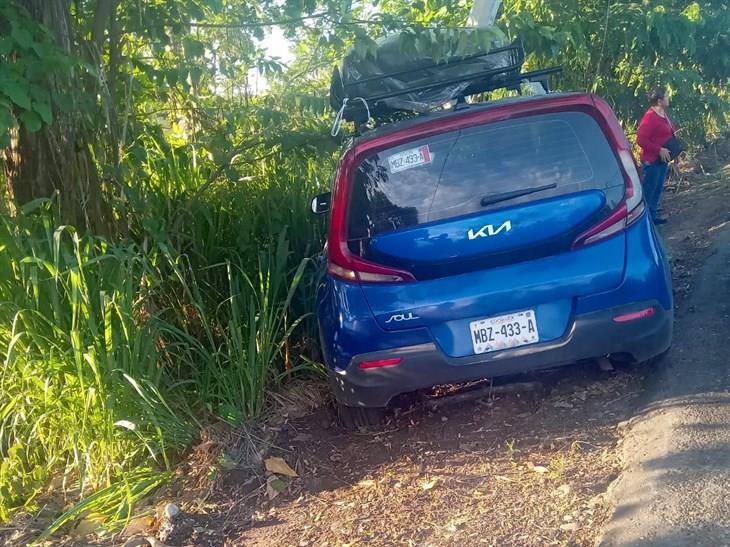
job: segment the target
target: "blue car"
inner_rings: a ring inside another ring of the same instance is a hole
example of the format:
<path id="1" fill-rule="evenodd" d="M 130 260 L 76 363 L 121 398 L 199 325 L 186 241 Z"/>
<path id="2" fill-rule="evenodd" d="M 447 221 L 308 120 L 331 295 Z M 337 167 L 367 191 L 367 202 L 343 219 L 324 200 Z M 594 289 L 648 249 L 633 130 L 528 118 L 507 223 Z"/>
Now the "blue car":
<path id="1" fill-rule="evenodd" d="M 316 197 L 312 207 L 330 214 L 321 281 L 318 286 L 316 310 L 324 359 L 343 423 L 356 427 L 381 421 L 386 406 L 397 395 L 439 385 L 507 375 L 602 358 L 643 362 L 665 353 L 671 345 L 673 322 L 671 278 L 665 252 L 645 207 L 639 175 L 631 146 L 609 105 L 601 98 L 585 94 L 551 94 L 478 104 L 461 104 L 456 108 L 390 124 L 355 137 L 341 157 L 330 195 Z"/>

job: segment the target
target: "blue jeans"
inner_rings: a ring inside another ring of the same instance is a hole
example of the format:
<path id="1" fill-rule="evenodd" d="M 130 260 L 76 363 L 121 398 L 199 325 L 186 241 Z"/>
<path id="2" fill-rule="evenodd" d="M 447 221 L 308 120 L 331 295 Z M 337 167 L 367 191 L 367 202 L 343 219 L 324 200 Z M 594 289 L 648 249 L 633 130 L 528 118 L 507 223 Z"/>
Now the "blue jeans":
<path id="1" fill-rule="evenodd" d="M 660 160 L 653 163 L 643 163 L 643 173 L 644 177 L 643 184 L 643 189 L 647 206 L 651 215 L 652 219 L 656 219 L 657 215 L 657 210 L 664 187 L 668 172 L 668 164 Z"/>

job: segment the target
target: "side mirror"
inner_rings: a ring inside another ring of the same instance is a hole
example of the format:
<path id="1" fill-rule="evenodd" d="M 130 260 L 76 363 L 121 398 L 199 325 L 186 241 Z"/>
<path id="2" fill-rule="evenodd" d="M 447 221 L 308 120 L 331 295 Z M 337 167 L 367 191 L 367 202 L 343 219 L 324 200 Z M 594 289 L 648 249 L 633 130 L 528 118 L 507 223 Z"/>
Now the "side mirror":
<path id="1" fill-rule="evenodd" d="M 313 198 L 311 204 L 311 209 L 312 213 L 317 215 L 322 214 L 329 212 L 330 208 L 331 193 L 327 192 L 318 195 Z"/>

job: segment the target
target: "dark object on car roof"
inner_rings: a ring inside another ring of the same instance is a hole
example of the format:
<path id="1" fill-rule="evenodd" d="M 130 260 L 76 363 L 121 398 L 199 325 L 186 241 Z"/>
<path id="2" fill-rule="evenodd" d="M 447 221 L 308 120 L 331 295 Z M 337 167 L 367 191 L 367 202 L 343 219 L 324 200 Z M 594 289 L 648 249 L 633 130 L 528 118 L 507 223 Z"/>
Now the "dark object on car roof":
<path id="1" fill-rule="evenodd" d="M 522 82 L 529 81 L 540 82 L 548 92 L 548 75 L 561 71 L 559 67 L 525 73 L 521 72 L 525 56 L 522 44 L 518 41 L 505 45 L 498 32 L 494 32 L 489 47 L 476 33 L 484 32 L 474 28 L 459 31 L 471 46 L 458 55 L 452 54 L 437 62 L 429 53 L 407 52 L 403 50 L 401 34 L 381 40 L 374 55 L 362 57 L 351 51 L 343 59 L 342 68 L 334 68 L 330 90 L 330 102 L 333 109 L 341 112 L 342 118 L 358 125 L 367 122 L 369 117 L 382 118 L 397 112 L 423 113 L 455 100 L 462 100 L 467 96 L 503 88 L 519 90 Z M 435 33 L 453 32 L 450 28 Z"/>

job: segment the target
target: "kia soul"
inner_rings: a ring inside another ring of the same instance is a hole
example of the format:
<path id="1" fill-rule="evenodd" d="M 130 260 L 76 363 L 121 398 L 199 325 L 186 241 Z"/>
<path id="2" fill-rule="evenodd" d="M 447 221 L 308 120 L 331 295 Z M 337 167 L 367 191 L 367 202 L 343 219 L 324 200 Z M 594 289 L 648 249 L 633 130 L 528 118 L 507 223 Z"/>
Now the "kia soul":
<path id="1" fill-rule="evenodd" d="M 454 109 L 393 123 L 352 138 L 339 163 L 330 195 L 316 197 L 312 207 L 329 210 L 330 216 L 316 307 L 323 356 L 343 421 L 352 427 L 380 421 L 385 407 L 397 395 L 438 385 L 476 380 L 604 358 L 643 362 L 665 353 L 671 344 L 673 324 L 671 278 L 665 252 L 645 207 L 639 175 L 631 147 L 612 110 L 602 98 L 585 94 L 553 94 L 477 104 L 460 104 Z"/>

